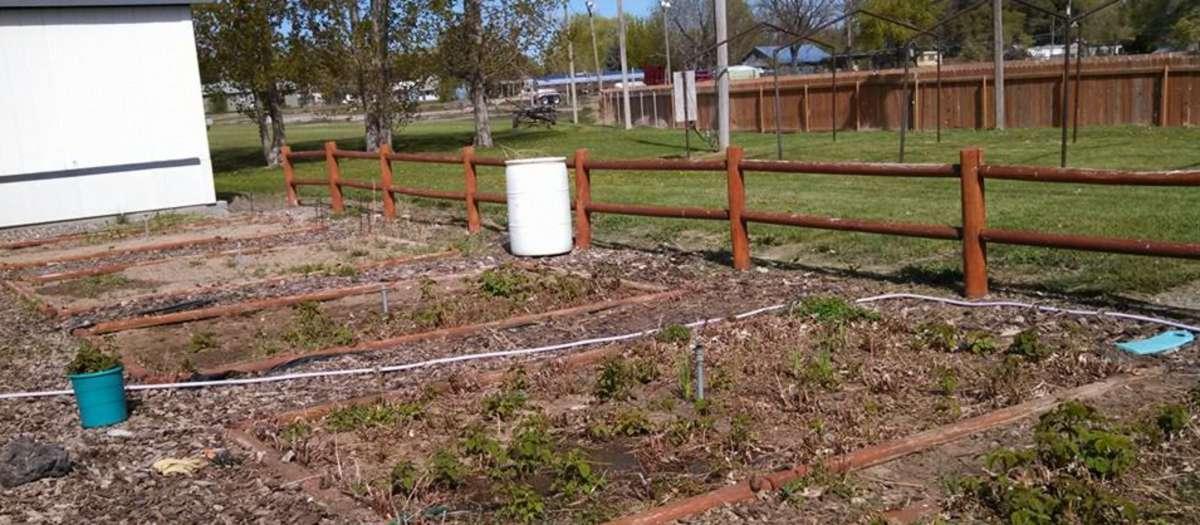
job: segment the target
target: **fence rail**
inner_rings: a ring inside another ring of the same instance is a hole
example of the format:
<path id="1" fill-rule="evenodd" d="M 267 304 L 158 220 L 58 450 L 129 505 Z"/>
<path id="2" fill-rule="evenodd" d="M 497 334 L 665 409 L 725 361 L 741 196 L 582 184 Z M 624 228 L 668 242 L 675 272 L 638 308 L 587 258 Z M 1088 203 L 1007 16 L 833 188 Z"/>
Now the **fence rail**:
<path id="1" fill-rule="evenodd" d="M 606 213 L 653 217 L 729 221 L 733 267 L 744 270 L 751 267 L 748 224 L 755 223 L 957 241 L 962 245 L 964 294 L 971 299 L 988 294 L 986 244 L 991 243 L 1192 259 L 1200 259 L 1200 244 L 1088 236 L 986 227 L 985 179 L 1108 185 L 1200 187 L 1200 170 L 1143 172 L 1026 166 L 985 165 L 981 149 L 962 149 L 959 164 L 830 163 L 744 160 L 742 148 L 730 147 L 724 160 L 693 161 L 660 159 L 620 160 L 592 160 L 585 149 L 578 149 L 566 164 L 574 171 L 575 193 L 572 205 L 575 221 L 575 247 L 582 250 L 591 247 L 593 213 Z M 283 146 L 282 165 L 288 201 L 290 206 L 299 206 L 298 185 L 328 186 L 334 213 L 344 211 L 343 186 L 383 193 L 384 217 L 395 218 L 395 194 L 465 202 L 469 233 L 481 231 L 480 202 L 507 204 L 506 194 L 478 192 L 476 166 L 505 166 L 505 159 L 476 157 L 473 147 L 464 147 L 458 156 L 394 152 L 386 145 L 377 152 L 339 150 L 334 142 L 326 142 L 323 150 L 295 151 Z M 934 178 L 956 178 L 960 180 L 962 225 L 927 224 L 844 218 L 746 209 L 745 178 L 747 172 L 817 175 Z M 698 171 L 726 173 L 726 209 L 662 206 L 592 201 L 592 174 L 596 171 Z M 462 165 L 464 176 L 463 190 L 437 190 L 395 184 L 392 162 Z M 380 161 L 380 180 L 370 182 L 342 180 L 338 160 L 344 158 Z M 294 176 L 294 161 L 324 159 L 327 179 L 301 179 Z"/>

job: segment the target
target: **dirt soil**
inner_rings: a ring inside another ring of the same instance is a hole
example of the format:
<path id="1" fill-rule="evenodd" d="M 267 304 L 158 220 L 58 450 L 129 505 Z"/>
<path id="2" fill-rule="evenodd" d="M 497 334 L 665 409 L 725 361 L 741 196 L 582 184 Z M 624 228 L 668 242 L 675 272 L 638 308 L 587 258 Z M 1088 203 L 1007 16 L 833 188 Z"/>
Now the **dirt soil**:
<path id="1" fill-rule="evenodd" d="M 432 252 L 431 247 L 397 242 L 385 237 L 376 236 L 359 239 L 326 240 L 299 245 L 290 245 L 258 250 L 239 250 L 233 253 L 224 252 L 186 257 L 174 257 L 149 264 L 135 266 L 115 273 L 84 277 L 45 285 L 34 290 L 55 307 L 80 310 L 157 295 L 176 295 L 205 287 L 238 287 L 276 277 L 292 275 L 353 276 L 361 270 L 386 260 Z"/>
<path id="2" fill-rule="evenodd" d="M 385 514 L 421 511 L 427 520 L 512 520 L 499 512 L 510 501 L 534 501 L 522 483 L 543 500 L 546 519 L 562 521 L 607 518 L 735 481 L 745 473 L 810 461 L 1161 360 L 1128 358 L 1112 350 L 1112 341 L 1155 333 L 1150 325 L 1040 315 L 1014 309 L 963 310 L 908 301 L 871 304 L 881 320 L 853 320 L 837 330 L 812 317 L 771 315 L 700 331 L 707 358 L 709 404 L 701 410 L 681 393 L 678 367 L 687 343 L 637 340 L 612 347 L 633 370 L 655 370 L 615 399 L 596 397 L 602 364 L 573 369 L 537 367 L 547 355 L 470 361 L 377 376 L 373 374 L 211 388 L 130 392 L 131 419 L 115 427 L 81 430 L 72 397 L 0 400 L 0 441 L 21 435 L 66 446 L 76 464 L 70 475 L 0 490 L 0 523 L 87 521 L 344 523 L 352 520 L 331 511 L 223 435 L 225 427 L 247 420 L 267 421 L 276 413 L 382 392 L 394 392 L 421 410 L 397 402 L 391 411 L 340 415 L 340 427 L 329 418 L 308 422 L 310 448 L 287 459 L 308 464 L 324 475 L 324 483 Z M 380 351 L 296 363 L 279 372 L 313 372 L 373 367 L 556 343 L 714 318 L 816 295 L 853 298 L 901 290 L 953 297 L 955 290 L 789 266 L 762 266 L 748 273 L 730 270 L 723 255 L 600 248 L 539 261 L 543 265 L 575 272 L 602 273 L 617 268 L 619 276 L 685 291 L 672 299 L 451 338 L 419 341 Z M 284 283 L 260 284 L 161 299 L 138 299 L 65 319 L 47 319 L 7 290 L 0 292 L 0 393 L 68 388 L 62 371 L 81 342 L 68 329 L 191 300 L 217 305 L 371 282 L 413 280 L 481 270 L 514 261 L 502 248 L 503 237 L 493 225 L 480 237 L 467 240 L 458 209 L 402 211 L 402 218 L 388 224 L 357 215 L 335 220 L 307 209 L 263 213 L 256 221 L 294 220 L 292 228 L 324 223 L 333 236 L 380 235 L 462 251 L 461 257 L 366 270 L 354 276 L 298 275 Z M 528 471 L 503 483 L 489 483 L 479 461 L 461 451 L 464 430 L 476 422 L 507 449 L 520 425 L 535 429 L 542 414 L 551 449 L 560 469 L 536 465 L 546 457 L 535 432 L 527 435 Z M 452 448 L 469 469 L 461 489 L 438 489 L 429 477 L 411 499 L 379 485 L 406 458 L 420 475 L 439 446 Z M 996 339 L 995 351 L 975 353 L 914 346 L 919 327 L 933 320 L 946 321 L 960 334 L 983 329 Z M 1006 348 L 1019 331 L 1036 325 L 1051 354 L 1036 362 L 1017 362 L 1018 374 L 1002 374 Z M 162 476 L 150 466 L 159 459 L 204 457 L 207 449 L 226 449 L 232 461 L 207 464 L 192 475 Z M 503 418 L 518 380 L 481 386 L 468 381 L 482 373 L 509 371 L 518 365 L 525 370 L 525 402 Z M 1032 297 L 1000 292 L 996 297 L 1065 305 L 1096 306 L 1081 298 Z M 581 458 L 606 480 L 590 493 L 579 469 Z M 182 250 L 106 259 L 125 262 L 202 253 Z M 277 438 L 282 451 L 292 446 L 281 426 L 262 426 L 258 435 Z M 716 521 L 765 521 L 739 510 Z M 1194 311 L 1153 311 L 1194 324 Z M 452 384 L 454 395 L 434 395 L 427 384 Z M 263 319 L 256 328 L 280 331 L 274 319 Z M 1168 359 L 1194 361 L 1194 348 Z M 257 325 L 252 316 L 236 320 L 248 330 Z M 408 311 L 430 303 L 418 299 L 402 306 Z M 794 513 L 766 521 L 798 521 Z M 1148 312 L 1135 304 L 1121 310 Z"/>
<path id="3" fill-rule="evenodd" d="M 283 352 L 312 351 L 497 320 L 627 297 L 643 292 L 625 286 L 616 278 L 592 280 L 573 275 L 561 275 L 547 268 L 526 270 L 508 265 L 460 276 L 440 276 L 436 281 L 429 278 L 401 283 L 388 290 L 389 313 L 382 313 L 382 293 L 351 296 L 336 300 L 270 309 L 239 316 L 124 331 L 104 336 L 103 344 L 118 348 L 152 371 L 173 372 L 204 370 L 270 357 Z M 503 296 L 490 293 L 483 288 L 490 274 L 524 279 L 526 289 L 514 290 Z"/>
<path id="4" fill-rule="evenodd" d="M 614 360 L 577 369 L 521 367 L 503 385 L 478 388 L 466 385 L 442 396 L 416 387 L 406 400 L 334 412 L 320 420 L 257 428 L 260 437 L 340 484 L 341 489 L 388 517 L 432 516 L 460 522 L 503 522 L 514 518 L 512 487 L 530 487 L 544 507 L 540 517 L 554 522 L 599 521 L 709 490 L 758 472 L 811 462 L 1100 379 L 1141 364 L 1113 350 L 1111 342 L 1151 331 L 1149 326 L 1107 322 L 1082 325 L 1074 319 L 1048 315 L 1000 316 L 994 312 L 903 304 L 880 312 L 880 320 L 832 321 L 801 311 L 713 327 L 697 336 L 705 351 L 708 401 L 698 405 L 688 392 L 691 384 L 687 341 L 642 341 L 614 348 Z M 1021 331 L 1036 326 L 1047 355 L 1035 361 L 1006 352 Z M 585 462 L 603 482 L 583 493 L 561 474 L 565 460 Z M 519 437 L 532 427 L 544 438 L 540 460 L 514 459 L 529 445 Z M 934 326 L 947 327 L 957 341 L 944 347 L 929 334 Z M 991 348 L 959 348 L 966 336 L 992 338 Z M 412 469 L 413 490 L 397 479 L 397 469 Z M 438 468 L 456 464 L 460 478 L 450 482 Z M 480 442 L 494 443 L 492 452 L 479 452 Z M 495 407 L 512 404 L 511 414 Z"/>

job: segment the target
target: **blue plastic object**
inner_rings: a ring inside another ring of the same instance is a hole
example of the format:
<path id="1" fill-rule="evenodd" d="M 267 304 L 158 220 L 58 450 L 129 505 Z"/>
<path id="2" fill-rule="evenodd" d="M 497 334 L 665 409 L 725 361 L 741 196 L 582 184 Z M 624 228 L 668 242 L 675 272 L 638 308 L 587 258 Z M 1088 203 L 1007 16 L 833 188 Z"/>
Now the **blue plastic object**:
<path id="1" fill-rule="evenodd" d="M 1125 351 L 1138 355 L 1153 355 L 1172 352 L 1194 341 L 1194 335 L 1190 332 L 1183 330 L 1173 330 L 1164 332 L 1150 338 L 1139 340 L 1115 343 L 1117 347 Z"/>
<path id="2" fill-rule="evenodd" d="M 107 370 L 93 373 L 69 375 L 76 398 L 82 426 L 87 429 L 120 423 L 128 418 L 124 386 L 123 366 Z"/>

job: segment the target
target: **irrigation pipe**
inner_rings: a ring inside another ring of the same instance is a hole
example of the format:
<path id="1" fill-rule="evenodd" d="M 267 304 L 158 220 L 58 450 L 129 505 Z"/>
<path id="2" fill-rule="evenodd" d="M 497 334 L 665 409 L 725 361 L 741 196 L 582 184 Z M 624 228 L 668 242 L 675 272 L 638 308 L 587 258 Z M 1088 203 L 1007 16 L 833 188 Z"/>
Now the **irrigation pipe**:
<path id="1" fill-rule="evenodd" d="M 861 304 L 896 299 L 912 299 L 928 301 L 963 307 L 1006 307 L 1027 308 L 1049 313 L 1058 313 L 1082 316 L 1103 316 L 1158 324 L 1200 333 L 1200 327 L 1176 322 L 1164 319 L 1146 316 L 1101 310 L 1088 310 L 1063 308 L 1012 301 L 982 301 L 976 302 L 909 293 L 893 293 L 861 298 L 854 302 Z"/>
<path id="2" fill-rule="evenodd" d="M 334 377 L 397 372 L 448 364 L 487 359 L 530 355 L 635 339 L 657 333 L 662 329 L 657 328 L 617 335 L 587 339 L 532 348 L 461 355 L 391 366 L 296 373 L 248 378 L 185 382 L 127 385 L 126 391 L 145 391 L 247 385 L 326 377 Z M 1152 317 L 1099 310 L 1068 309 L 1013 301 L 993 301 L 973 302 L 926 295 L 903 293 L 892 293 L 856 299 L 855 303 L 862 304 L 897 299 L 909 299 L 929 301 L 961 307 L 1011 307 L 1035 309 L 1043 312 L 1087 316 L 1104 316 L 1153 323 L 1200 333 L 1200 327 Z M 787 304 L 776 304 L 736 314 L 732 316 L 704 319 L 684 324 L 688 328 L 700 328 L 726 320 L 739 320 L 787 308 Z M 23 399 L 73 395 L 73 390 L 47 390 L 43 391 L 4 393 L 0 395 L 0 400 Z"/>

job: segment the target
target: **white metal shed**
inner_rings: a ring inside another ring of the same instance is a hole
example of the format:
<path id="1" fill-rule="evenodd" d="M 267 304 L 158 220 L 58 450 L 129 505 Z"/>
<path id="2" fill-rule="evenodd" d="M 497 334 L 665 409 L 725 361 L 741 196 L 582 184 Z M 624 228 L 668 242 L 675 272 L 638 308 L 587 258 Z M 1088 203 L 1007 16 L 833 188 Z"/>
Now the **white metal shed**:
<path id="1" fill-rule="evenodd" d="M 215 198 L 190 6 L 207 0 L 0 0 L 0 227 L 211 204 Z"/>

